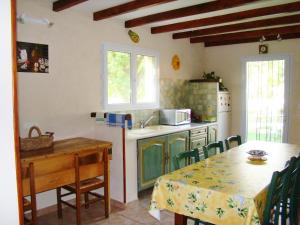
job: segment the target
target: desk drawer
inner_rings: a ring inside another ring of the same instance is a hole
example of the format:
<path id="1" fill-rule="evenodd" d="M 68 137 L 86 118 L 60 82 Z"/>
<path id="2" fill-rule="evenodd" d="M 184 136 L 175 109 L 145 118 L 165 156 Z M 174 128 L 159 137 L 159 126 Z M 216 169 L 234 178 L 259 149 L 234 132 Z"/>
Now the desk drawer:
<path id="1" fill-rule="evenodd" d="M 200 136 L 193 137 L 191 138 L 190 143 L 191 149 L 197 148 L 202 149 L 202 147 L 206 145 L 207 143 L 207 136 L 205 135 L 198 135 Z"/>
<path id="2" fill-rule="evenodd" d="M 207 132 L 207 127 L 202 127 L 200 128 L 193 129 L 189 132 L 191 132 L 191 137 L 198 135 L 204 135 L 205 134 L 206 136 Z"/>

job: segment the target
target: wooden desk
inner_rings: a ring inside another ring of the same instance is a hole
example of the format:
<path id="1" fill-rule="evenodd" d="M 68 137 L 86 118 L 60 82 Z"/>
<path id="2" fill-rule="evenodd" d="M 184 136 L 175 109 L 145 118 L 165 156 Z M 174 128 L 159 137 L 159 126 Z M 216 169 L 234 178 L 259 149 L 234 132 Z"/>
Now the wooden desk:
<path id="1" fill-rule="evenodd" d="M 165 209 L 175 213 L 175 225 L 187 225 L 187 216 L 195 218 L 218 225 L 238 225 L 242 224 L 253 225 L 259 225 L 262 221 L 263 211 L 265 206 L 267 191 L 273 172 L 282 170 L 285 166 L 287 160 L 294 156 L 298 156 L 300 152 L 300 146 L 289 144 L 261 142 L 249 142 L 242 145 L 211 157 L 207 159 L 183 168 L 171 173 L 158 178 L 153 191 L 150 209 L 150 213 L 158 219 L 160 210 Z M 247 151 L 253 149 L 259 149 L 264 150 L 268 153 L 266 162 L 255 162 L 249 161 Z"/>
<path id="2" fill-rule="evenodd" d="M 36 193 L 38 193 L 54 189 L 61 186 L 76 182 L 75 181 L 74 156 L 76 154 L 82 155 L 89 154 L 95 152 L 100 152 L 104 149 L 112 149 L 112 143 L 110 142 L 102 141 L 91 139 L 79 137 L 77 138 L 67 139 L 54 142 L 54 151 L 51 153 L 34 156 L 23 158 L 21 158 L 21 168 L 26 167 L 30 162 L 34 162 L 35 180 L 35 185 Z M 101 166 L 84 166 L 80 172 L 82 179 L 86 179 L 94 177 L 103 175 L 103 168 L 98 168 Z M 22 182 L 23 192 L 23 196 L 27 196 L 30 194 L 29 183 L 29 179 L 23 179 Z M 112 157 L 111 150 L 109 150 L 109 159 L 111 160 Z M 109 175 L 108 179 L 110 179 L 110 168 L 109 171 Z"/>

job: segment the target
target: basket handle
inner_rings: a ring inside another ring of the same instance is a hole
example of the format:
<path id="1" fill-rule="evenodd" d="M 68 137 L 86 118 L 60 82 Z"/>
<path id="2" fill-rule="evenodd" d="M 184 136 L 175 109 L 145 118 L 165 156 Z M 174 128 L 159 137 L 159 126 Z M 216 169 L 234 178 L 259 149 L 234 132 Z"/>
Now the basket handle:
<path id="1" fill-rule="evenodd" d="M 32 136 L 33 129 L 34 130 L 36 130 L 38 134 L 38 136 L 42 136 L 41 130 L 36 126 L 32 126 L 29 131 L 29 134 L 28 135 L 30 139 Z"/>

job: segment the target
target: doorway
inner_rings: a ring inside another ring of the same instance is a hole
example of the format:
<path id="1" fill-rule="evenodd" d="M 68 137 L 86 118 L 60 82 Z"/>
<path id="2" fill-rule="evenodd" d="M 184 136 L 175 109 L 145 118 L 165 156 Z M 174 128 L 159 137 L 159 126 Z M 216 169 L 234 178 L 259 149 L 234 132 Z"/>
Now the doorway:
<path id="1" fill-rule="evenodd" d="M 245 89 L 245 112 L 244 127 L 245 137 L 247 141 L 257 140 L 261 141 L 280 142 L 287 142 L 288 102 L 289 78 L 289 57 L 276 57 L 269 56 L 265 57 L 257 57 L 245 60 L 244 63 L 246 88 Z"/>

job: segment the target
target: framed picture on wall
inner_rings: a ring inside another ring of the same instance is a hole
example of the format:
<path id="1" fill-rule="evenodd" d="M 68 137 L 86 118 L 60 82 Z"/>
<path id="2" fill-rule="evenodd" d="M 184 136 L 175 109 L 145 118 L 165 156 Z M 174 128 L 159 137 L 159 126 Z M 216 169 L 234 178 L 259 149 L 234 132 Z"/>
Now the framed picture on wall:
<path id="1" fill-rule="evenodd" d="M 48 46 L 49 45 L 24 42 L 17 42 L 17 71 L 20 72 L 41 73 L 49 73 L 49 65 L 48 50 Z"/>

